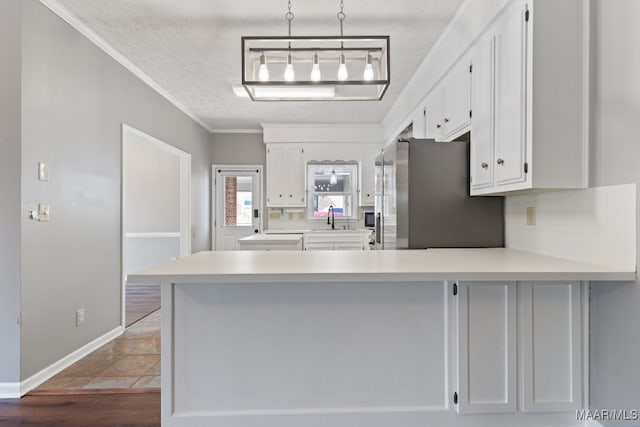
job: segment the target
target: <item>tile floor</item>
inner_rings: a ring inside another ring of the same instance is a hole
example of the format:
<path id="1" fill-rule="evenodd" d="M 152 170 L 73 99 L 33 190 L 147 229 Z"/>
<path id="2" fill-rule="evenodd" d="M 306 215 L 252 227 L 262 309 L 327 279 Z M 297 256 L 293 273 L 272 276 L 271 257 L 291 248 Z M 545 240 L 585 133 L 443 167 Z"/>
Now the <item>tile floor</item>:
<path id="1" fill-rule="evenodd" d="M 160 332 L 161 310 L 157 310 L 125 330 L 123 335 L 100 348 L 81 360 L 72 365 L 35 389 L 34 392 L 86 389 L 147 389 L 160 387 Z"/>

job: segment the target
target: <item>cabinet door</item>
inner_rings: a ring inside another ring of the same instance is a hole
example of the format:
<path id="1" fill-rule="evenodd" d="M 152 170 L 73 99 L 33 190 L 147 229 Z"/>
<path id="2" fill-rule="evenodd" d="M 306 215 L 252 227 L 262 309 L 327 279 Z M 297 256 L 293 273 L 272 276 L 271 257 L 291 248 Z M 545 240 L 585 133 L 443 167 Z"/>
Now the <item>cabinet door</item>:
<path id="1" fill-rule="evenodd" d="M 446 80 L 443 99 L 444 113 L 443 123 L 445 134 L 445 140 L 449 141 L 467 131 L 470 121 L 470 85 L 471 81 L 470 64 L 469 60 L 463 59 L 454 66 Z"/>
<path id="2" fill-rule="evenodd" d="M 501 413 L 510 413 L 516 411 L 516 284 L 512 282 L 459 282 L 457 302 L 458 324 L 457 336 L 458 348 L 458 412 L 462 414 Z"/>
<path id="3" fill-rule="evenodd" d="M 414 112 L 412 119 L 412 136 L 415 138 L 427 138 L 426 123 L 426 107 L 421 107 Z"/>
<path id="4" fill-rule="evenodd" d="M 444 116 L 443 107 L 443 89 L 439 86 L 434 89 L 427 99 L 425 111 L 425 122 L 426 138 L 434 139 L 441 142 L 444 136 L 443 127 L 443 114 Z"/>
<path id="5" fill-rule="evenodd" d="M 526 79 L 527 37 L 527 23 L 525 19 L 526 5 L 519 4 L 507 11 L 496 24 L 495 31 L 495 63 L 496 71 L 495 112 L 495 179 L 496 185 L 517 183 L 525 180 L 526 176 L 524 169 L 526 150 Z"/>
<path id="6" fill-rule="evenodd" d="M 285 204 L 288 206 L 305 206 L 306 197 L 305 184 L 305 175 L 306 177 L 304 158 L 304 152 L 302 148 L 297 146 L 288 146 L 285 148 L 286 152 L 286 164 L 284 169 L 286 180 L 284 184 Z"/>
<path id="7" fill-rule="evenodd" d="M 286 182 L 286 178 L 285 173 L 287 173 L 286 164 L 287 153 L 284 145 L 278 145 L 272 144 L 267 147 L 266 161 L 267 165 L 266 175 L 267 179 L 266 185 L 267 189 L 267 206 L 271 207 L 276 206 L 285 206 L 285 191 L 284 186 Z"/>
<path id="8" fill-rule="evenodd" d="M 494 165 L 493 158 L 493 97 L 494 83 L 493 74 L 494 38 L 479 43 L 474 49 L 472 66 L 471 101 L 472 109 L 470 155 L 471 190 L 493 186 Z"/>
<path id="9" fill-rule="evenodd" d="M 582 354 L 582 337 L 581 286 L 579 282 L 540 283 L 523 282 L 519 285 L 519 298 L 520 332 L 522 377 L 521 382 L 523 386 L 522 408 L 523 412 L 570 412 L 582 407 L 582 381 L 583 375 Z"/>
<path id="10" fill-rule="evenodd" d="M 364 161 L 359 163 L 359 188 L 360 206 L 374 206 L 375 202 L 375 175 L 374 177 L 375 159 L 373 156 L 367 156 Z"/>
<path id="11" fill-rule="evenodd" d="M 290 144 L 269 144 L 267 151 L 267 207 L 280 207 L 284 206 L 299 207 L 304 207 L 306 202 L 305 179 L 306 174 L 303 154 L 303 150 L 300 145 Z"/>

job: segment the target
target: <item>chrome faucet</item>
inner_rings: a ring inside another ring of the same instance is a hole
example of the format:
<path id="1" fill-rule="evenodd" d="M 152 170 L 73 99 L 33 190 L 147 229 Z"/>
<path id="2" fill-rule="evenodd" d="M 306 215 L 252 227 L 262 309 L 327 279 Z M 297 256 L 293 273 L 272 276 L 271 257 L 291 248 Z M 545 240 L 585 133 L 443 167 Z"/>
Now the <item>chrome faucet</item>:
<path id="1" fill-rule="evenodd" d="M 328 209 L 327 222 L 327 224 L 330 224 L 333 231 L 334 229 L 335 231 L 335 217 L 334 208 L 332 204 Z"/>

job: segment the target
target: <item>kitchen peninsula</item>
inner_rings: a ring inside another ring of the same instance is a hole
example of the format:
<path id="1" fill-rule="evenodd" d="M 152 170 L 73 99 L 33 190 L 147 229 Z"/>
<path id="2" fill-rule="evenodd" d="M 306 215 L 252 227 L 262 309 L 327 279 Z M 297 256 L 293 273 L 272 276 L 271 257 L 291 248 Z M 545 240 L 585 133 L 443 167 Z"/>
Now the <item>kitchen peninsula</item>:
<path id="1" fill-rule="evenodd" d="M 565 260 L 507 249 L 434 249 L 407 251 L 263 251 L 203 252 L 129 276 L 130 283 L 162 283 L 162 417 L 164 426 L 265 427 L 437 426 L 487 426 L 576 425 L 575 409 L 583 407 L 588 388 L 587 345 L 587 317 L 580 307 L 586 293 L 585 280 L 634 280 L 635 272 Z"/>

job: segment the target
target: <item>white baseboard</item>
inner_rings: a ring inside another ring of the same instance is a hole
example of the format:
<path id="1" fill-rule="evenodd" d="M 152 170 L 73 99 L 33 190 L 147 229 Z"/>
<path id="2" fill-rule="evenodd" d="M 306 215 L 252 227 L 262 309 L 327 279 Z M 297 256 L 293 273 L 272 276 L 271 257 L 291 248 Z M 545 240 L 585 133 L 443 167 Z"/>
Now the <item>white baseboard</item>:
<path id="1" fill-rule="evenodd" d="M 57 374 L 68 367 L 122 334 L 124 331 L 124 326 L 119 326 L 114 329 L 101 336 L 75 351 L 71 353 L 35 374 L 20 383 L 17 391 L 14 391 L 12 396 L 8 396 L 10 399 L 14 397 L 19 398 Z M 0 384 L 0 397 L 2 397 L 2 384 Z"/>
<path id="2" fill-rule="evenodd" d="M 0 399 L 20 398 L 20 383 L 16 382 L 14 383 L 0 383 Z"/>

